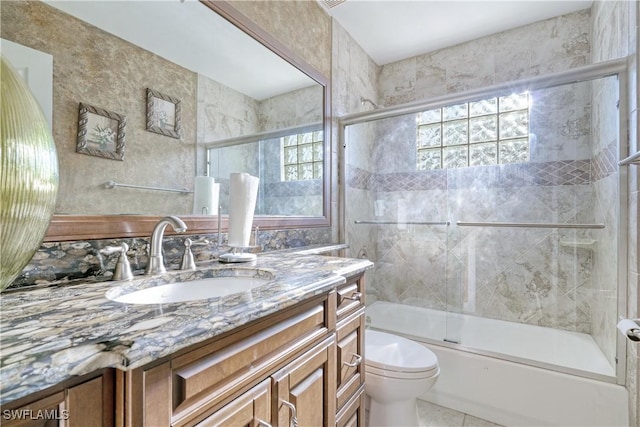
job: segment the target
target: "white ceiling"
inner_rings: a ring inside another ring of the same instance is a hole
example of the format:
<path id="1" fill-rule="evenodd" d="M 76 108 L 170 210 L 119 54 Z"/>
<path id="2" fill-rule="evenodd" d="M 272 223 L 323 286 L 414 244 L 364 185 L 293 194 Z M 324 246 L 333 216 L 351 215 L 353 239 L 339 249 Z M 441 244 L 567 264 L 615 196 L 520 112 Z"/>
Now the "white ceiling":
<path id="1" fill-rule="evenodd" d="M 314 84 L 311 79 L 246 35 L 196 0 L 137 0 L 125 1 L 103 0 L 44 0 L 49 4 L 195 72 L 205 75 L 255 99 L 260 100 Z M 317 0 L 361 46 L 377 64 L 382 65 L 530 23 L 590 7 L 593 0 L 347 0 L 330 9 L 326 5 L 336 0 Z"/>
<path id="2" fill-rule="evenodd" d="M 326 6 L 331 0 L 318 0 L 325 8 L 356 41 L 378 65 L 382 65 L 436 50 L 545 19 L 588 8 L 592 5 L 592 0 L 408 0 L 347 0 L 331 8 Z"/>

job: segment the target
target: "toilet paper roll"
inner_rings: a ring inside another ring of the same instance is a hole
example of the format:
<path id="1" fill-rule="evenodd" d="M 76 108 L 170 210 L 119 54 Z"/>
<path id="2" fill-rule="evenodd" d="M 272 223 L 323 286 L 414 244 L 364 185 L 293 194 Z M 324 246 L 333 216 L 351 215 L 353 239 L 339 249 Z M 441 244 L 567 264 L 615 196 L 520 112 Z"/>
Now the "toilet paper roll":
<path id="1" fill-rule="evenodd" d="M 206 176 L 196 176 L 194 182 L 194 195 L 193 214 L 218 215 L 219 193 L 220 184 L 216 183 L 215 182 L 214 178 Z"/>
<path id="2" fill-rule="evenodd" d="M 245 247 L 249 246 L 251 230 L 257 197 L 259 181 L 259 178 L 246 173 L 230 173 L 229 200 L 229 205 L 228 244 L 232 247 Z"/>
<path id="3" fill-rule="evenodd" d="M 640 331 L 640 326 L 634 320 L 628 319 L 623 319 L 618 322 L 617 327 L 624 335 L 633 341 L 640 341 L 640 337 L 636 336 L 633 332 L 636 331 Z"/>

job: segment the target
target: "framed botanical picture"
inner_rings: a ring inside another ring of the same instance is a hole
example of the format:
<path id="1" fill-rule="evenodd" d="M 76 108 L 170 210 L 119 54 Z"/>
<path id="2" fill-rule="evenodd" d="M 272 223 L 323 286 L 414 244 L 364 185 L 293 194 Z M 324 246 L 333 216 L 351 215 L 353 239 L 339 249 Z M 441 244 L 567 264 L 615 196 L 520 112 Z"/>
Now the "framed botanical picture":
<path id="1" fill-rule="evenodd" d="M 80 102 L 79 109 L 78 136 L 77 141 L 76 152 L 104 158 L 123 161 L 124 157 L 126 116 L 122 115 L 104 109 L 81 103 Z"/>
<path id="2" fill-rule="evenodd" d="M 148 88 L 147 91 L 147 130 L 153 132 L 179 139 L 181 138 L 181 102 L 177 99 Z"/>

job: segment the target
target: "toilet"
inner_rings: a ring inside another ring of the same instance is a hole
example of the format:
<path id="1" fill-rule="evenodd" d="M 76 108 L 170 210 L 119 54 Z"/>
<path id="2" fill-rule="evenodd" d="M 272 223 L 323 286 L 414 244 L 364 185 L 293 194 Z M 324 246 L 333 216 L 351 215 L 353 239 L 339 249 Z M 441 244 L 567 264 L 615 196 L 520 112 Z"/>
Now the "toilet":
<path id="1" fill-rule="evenodd" d="M 388 333 L 366 329 L 365 334 L 365 370 L 366 374 L 365 393 L 370 397 L 369 418 L 369 426 L 418 426 L 416 398 L 429 390 L 436 382 L 440 371 L 436 355 L 426 347 L 408 339 Z"/>

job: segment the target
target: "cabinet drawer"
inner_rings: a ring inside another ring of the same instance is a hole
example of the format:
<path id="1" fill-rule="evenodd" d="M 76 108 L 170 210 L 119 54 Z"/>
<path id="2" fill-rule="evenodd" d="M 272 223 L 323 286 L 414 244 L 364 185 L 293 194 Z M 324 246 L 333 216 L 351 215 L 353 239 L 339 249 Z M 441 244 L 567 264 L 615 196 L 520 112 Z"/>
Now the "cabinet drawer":
<path id="1" fill-rule="evenodd" d="M 325 298 L 301 305 L 293 310 L 278 314 L 243 331 L 230 335 L 230 339 L 235 341 L 221 347 L 225 343 L 216 342 L 174 359 L 171 364 L 172 373 L 173 423 L 181 424 L 184 417 L 211 407 L 236 394 L 292 358 L 306 347 L 326 337 L 329 332 L 326 306 L 329 301 Z"/>
<path id="2" fill-rule="evenodd" d="M 360 308 L 359 310 L 351 314 L 337 324 L 337 409 L 341 408 L 354 394 L 364 383 L 364 308 Z"/>
<path id="3" fill-rule="evenodd" d="M 337 414 L 336 423 L 336 427 L 365 427 L 365 399 L 364 386 L 362 386 Z"/>
<path id="4" fill-rule="evenodd" d="M 348 279 L 346 284 L 337 288 L 337 311 L 336 313 L 339 320 L 349 313 L 356 310 L 364 305 L 364 275 L 359 275 Z"/>
<path id="5" fill-rule="evenodd" d="M 266 379 L 261 383 L 244 393 L 227 405 L 196 425 L 197 427 L 244 426 L 264 426 L 272 424 L 271 415 L 271 379 Z"/>

